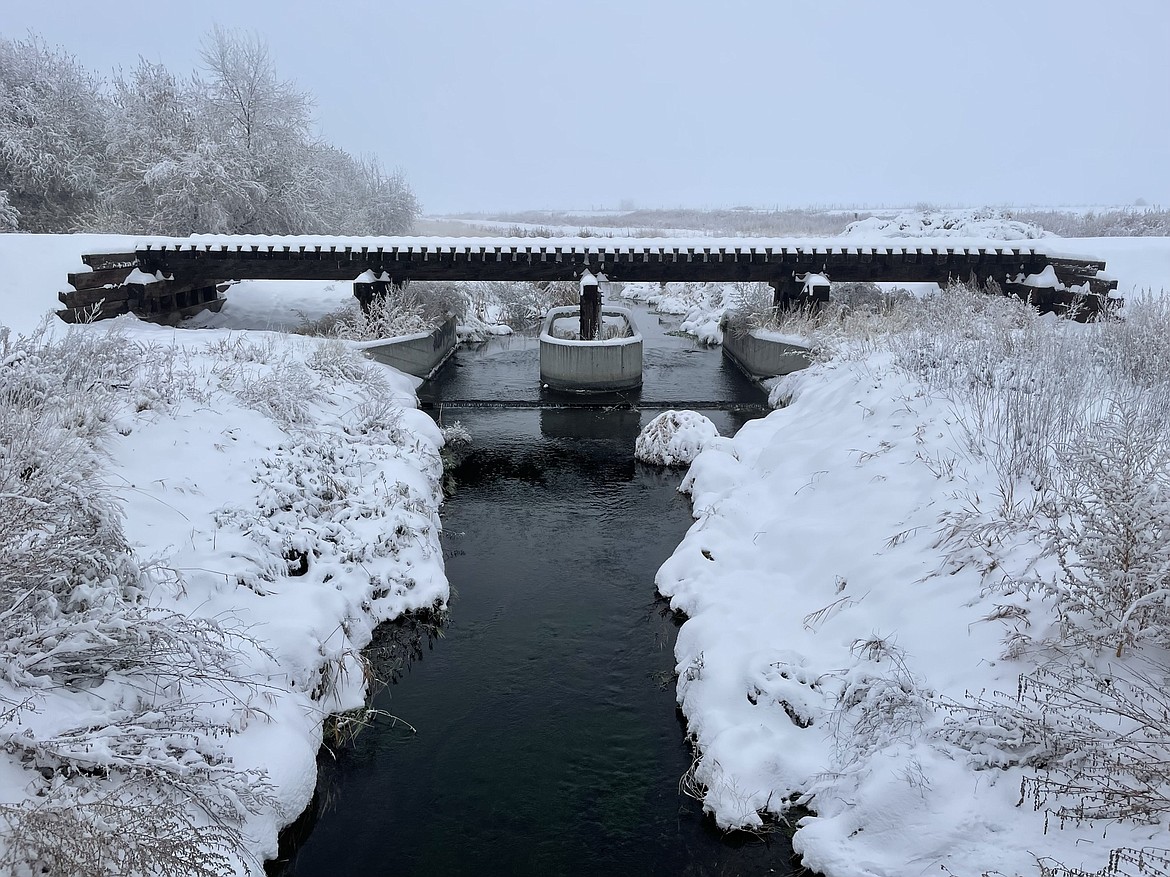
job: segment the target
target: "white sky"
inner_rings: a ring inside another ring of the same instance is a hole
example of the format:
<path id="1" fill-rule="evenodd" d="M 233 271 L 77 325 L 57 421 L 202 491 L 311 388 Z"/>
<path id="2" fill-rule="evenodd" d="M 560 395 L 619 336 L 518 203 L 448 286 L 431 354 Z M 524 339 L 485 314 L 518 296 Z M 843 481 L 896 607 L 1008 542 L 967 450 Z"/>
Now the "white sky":
<path id="1" fill-rule="evenodd" d="M 0 35 L 19 39 L 31 29 L 99 73 L 134 65 L 139 55 L 185 73 L 197 66 L 200 37 L 215 23 L 256 32 L 269 43 L 280 72 L 317 96 L 317 120 L 326 139 L 354 153 L 376 153 L 387 166 L 401 168 L 429 214 L 480 209 L 616 207 L 620 201 L 663 207 L 962 204 L 1127 204 L 1138 198 L 1170 206 L 1170 0 L 513 0 L 334 0 L 204 0 L 176 3 L 154 0 L 10 0 L 0 18 Z"/>

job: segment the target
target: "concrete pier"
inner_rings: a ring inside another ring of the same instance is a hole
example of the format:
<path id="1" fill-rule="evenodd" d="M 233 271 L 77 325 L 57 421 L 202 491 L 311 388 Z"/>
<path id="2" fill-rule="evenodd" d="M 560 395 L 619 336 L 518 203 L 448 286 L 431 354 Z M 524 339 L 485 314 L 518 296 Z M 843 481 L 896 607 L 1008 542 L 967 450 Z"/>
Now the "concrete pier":
<path id="1" fill-rule="evenodd" d="M 554 308 L 546 314 L 540 336 L 540 381 L 551 389 L 574 392 L 608 392 L 639 388 L 642 383 L 642 358 L 643 340 L 630 311 L 624 308 L 606 306 L 601 309 L 602 324 L 607 317 L 622 319 L 628 328 L 628 336 L 606 340 L 583 340 L 555 337 L 554 325 L 560 322 L 570 325 L 581 315 L 578 307 Z"/>

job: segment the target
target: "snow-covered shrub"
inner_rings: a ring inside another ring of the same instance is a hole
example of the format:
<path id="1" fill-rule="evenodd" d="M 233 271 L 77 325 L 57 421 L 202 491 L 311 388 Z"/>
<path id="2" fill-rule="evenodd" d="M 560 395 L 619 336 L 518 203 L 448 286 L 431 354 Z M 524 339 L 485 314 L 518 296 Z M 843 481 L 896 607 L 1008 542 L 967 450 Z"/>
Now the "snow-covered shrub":
<path id="1" fill-rule="evenodd" d="M 305 407 L 319 397 L 320 390 L 314 377 L 308 368 L 298 362 L 279 360 L 271 366 L 244 370 L 234 390 L 237 397 L 243 402 L 285 424 L 296 424 L 306 422 L 308 415 Z"/>
<path id="2" fill-rule="evenodd" d="M 456 467 L 470 454 L 473 444 L 473 439 L 471 434 L 461 422 L 455 421 L 442 428 L 444 444 L 441 453 L 446 477 L 450 470 Z"/>
<path id="3" fill-rule="evenodd" d="M 115 788 L 91 794 L 79 793 L 70 784 L 47 791 L 33 808 L 0 804 L 0 816 L 6 827 L 7 850 L 0 857 L 0 865 L 11 875 L 66 874 L 78 877 L 105 877 L 115 874 L 137 877 L 218 877 L 231 872 L 233 848 L 210 831 L 177 800 L 158 797 L 157 790 L 138 782 L 124 782 Z"/>
<path id="4" fill-rule="evenodd" d="M 774 305 L 775 293 L 771 286 L 765 283 L 743 282 L 734 284 L 731 299 L 731 305 L 723 321 L 725 330 L 735 335 L 743 335 L 756 328 L 772 325 L 778 317 Z"/>
<path id="5" fill-rule="evenodd" d="M 1152 294 L 1148 291 L 1129 295 L 1126 300 L 1123 319 L 1109 321 L 1096 327 L 1101 339 L 1093 348 L 1094 361 L 1121 381 L 1128 381 L 1139 387 L 1154 386 L 1170 379 L 1170 334 L 1166 331 L 1170 324 L 1170 296 Z"/>
<path id="6" fill-rule="evenodd" d="M 1170 850 L 1153 847 L 1138 848 L 1124 848 L 1111 850 L 1108 863 L 1102 868 L 1091 872 L 1080 868 L 1066 866 L 1048 857 L 1039 858 L 1036 863 L 1039 870 L 1039 877 L 1170 877 Z"/>
<path id="7" fill-rule="evenodd" d="M 836 704 L 831 713 L 831 726 L 838 764 L 843 768 L 860 764 L 876 751 L 898 743 L 912 743 L 933 709 L 928 692 L 923 691 L 921 682 L 910 670 L 904 653 L 891 638 L 875 636 L 852 643 L 851 650 L 857 660 L 854 666 L 837 674 L 839 688 Z"/>
<path id="8" fill-rule="evenodd" d="M 32 623 L 38 618 L 52 616 L 74 600 L 74 589 L 84 582 L 104 583 L 135 575 L 120 524 L 119 508 L 98 476 L 104 464 L 98 441 L 109 432 L 124 402 L 118 388 L 129 383 L 134 368 L 133 353 L 119 336 L 72 333 L 65 341 L 49 341 L 42 330 L 32 337 L 12 338 L 7 329 L 0 328 L 0 521 L 0 556 L 3 568 L 0 580 L 0 619 L 6 620 L 10 637 L 16 632 L 12 625 Z"/>
<path id="9" fill-rule="evenodd" d="M 848 309 L 873 312 L 888 311 L 898 302 L 908 298 L 910 294 L 906 290 L 898 288 L 886 290 L 871 282 L 834 282 L 830 288 L 830 300 Z"/>
<path id="10" fill-rule="evenodd" d="M 383 294 L 375 296 L 366 308 L 360 307 L 356 300 L 338 310 L 315 319 L 303 318 L 295 330 L 298 334 L 356 340 L 378 340 L 431 331 L 451 315 L 459 316 L 466 311 L 468 303 L 465 293 L 454 283 L 409 282 L 398 286 L 392 286 Z"/>
<path id="11" fill-rule="evenodd" d="M 1170 457 L 1170 386 L 1163 385 L 1143 394 L 1114 400 L 1103 418 L 1091 424 L 1087 431 L 1056 447 L 1061 471 L 1054 485 L 1048 532 L 1062 572 L 1054 585 L 1057 608 L 1068 639 L 1086 638 L 1092 644 L 1112 650 L 1118 658 L 1136 643 L 1148 641 L 1170 646 Z"/>
<path id="12" fill-rule="evenodd" d="M 307 362 L 308 367 L 324 377 L 349 381 L 358 383 L 368 380 L 376 380 L 380 373 L 369 370 L 367 362 L 350 347 L 338 338 L 327 338 L 315 347 Z"/>
<path id="13" fill-rule="evenodd" d="M 990 460 L 1007 482 L 1030 478 L 1043 481 L 1052 465 L 1052 448 L 1056 437 L 1075 432 L 1086 405 L 1093 400 L 1098 375 L 1080 335 L 1082 328 L 1069 322 L 1044 319 L 1026 303 L 1012 298 L 991 296 L 962 282 L 919 300 L 907 301 L 893 311 L 910 317 L 889 323 L 896 328 L 888 338 L 898 367 L 910 373 L 929 390 L 956 403 L 956 418 L 967 440 L 965 449 L 974 461 Z"/>
<path id="14" fill-rule="evenodd" d="M 1014 209 L 1008 214 L 1009 218 L 1035 225 L 1041 225 L 1050 232 L 1061 237 L 1142 236 L 1170 236 L 1170 210 L 1138 206 L 1134 207 L 1081 212 L 1036 209 L 1032 210 Z"/>
<path id="15" fill-rule="evenodd" d="M 394 287 L 387 294 L 375 296 L 366 308 L 352 305 L 344 312 L 344 318 L 337 324 L 337 336 L 355 340 L 373 340 L 410 335 L 431 330 L 436 324 L 427 320 L 422 302 L 413 295 L 406 292 L 408 286 Z"/>
<path id="16" fill-rule="evenodd" d="M 667 466 L 689 465 L 706 443 L 718 435 L 717 429 L 711 420 L 696 412 L 669 410 L 653 418 L 637 437 L 635 445 L 635 458 L 643 462 Z"/>
<path id="17" fill-rule="evenodd" d="M 974 698 L 963 704 L 950 704 L 951 714 L 941 734 L 967 751 L 978 769 L 1023 766 L 1035 771 L 1024 779 L 1021 798 L 1064 822 L 1094 819 L 1129 820 L 1155 825 L 1170 812 L 1170 745 L 1164 728 L 1170 705 L 1165 684 L 1169 668 L 1160 660 L 1139 667 L 1111 663 L 1100 668 L 1063 657 L 1021 677 L 1015 697 L 1004 694 Z"/>
<path id="18" fill-rule="evenodd" d="M 473 299 L 490 303 L 497 307 L 500 319 L 509 325 L 519 328 L 531 328 L 539 325 L 547 311 L 556 307 L 578 305 L 580 298 L 579 284 L 573 281 L 529 282 L 480 281 L 471 285 Z"/>

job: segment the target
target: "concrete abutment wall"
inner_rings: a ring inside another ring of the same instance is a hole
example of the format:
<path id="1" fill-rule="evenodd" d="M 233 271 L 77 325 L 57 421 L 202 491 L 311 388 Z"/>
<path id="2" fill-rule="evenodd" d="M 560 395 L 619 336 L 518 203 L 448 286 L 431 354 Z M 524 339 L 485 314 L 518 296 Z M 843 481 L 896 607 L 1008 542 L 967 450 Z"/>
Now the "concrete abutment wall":
<path id="1" fill-rule="evenodd" d="M 367 357 L 420 378 L 429 378 L 453 353 L 457 344 L 456 318 L 452 315 L 441 325 L 429 333 L 421 333 L 403 338 L 363 343 L 359 345 Z"/>

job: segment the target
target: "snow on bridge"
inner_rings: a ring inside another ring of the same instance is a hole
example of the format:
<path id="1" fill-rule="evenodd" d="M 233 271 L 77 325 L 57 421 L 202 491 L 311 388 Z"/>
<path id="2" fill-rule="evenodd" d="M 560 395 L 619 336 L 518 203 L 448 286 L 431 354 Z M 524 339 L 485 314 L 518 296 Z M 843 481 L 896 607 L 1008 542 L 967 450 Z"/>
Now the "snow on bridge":
<path id="1" fill-rule="evenodd" d="M 128 312 L 166 322 L 222 305 L 221 285 L 236 279 L 354 280 L 358 296 L 377 294 L 378 285 L 416 280 L 477 281 L 530 281 L 577 280 L 587 270 L 618 282 L 767 282 L 776 290 L 777 305 L 798 297 L 806 274 L 824 274 L 834 281 L 925 282 L 947 283 L 948 279 L 994 281 L 1007 293 L 1029 298 L 1044 310 L 1066 311 L 1076 303 L 1084 314 L 1096 313 L 1117 283 L 1105 276 L 1105 261 L 1060 253 L 1060 239 L 1032 241 L 1025 247 L 988 239 L 901 240 L 716 238 L 524 238 L 194 236 L 189 238 L 153 238 L 140 241 L 133 252 L 82 256 L 91 270 L 68 275 L 71 288 L 61 293 L 63 319 L 102 318 Z"/>

